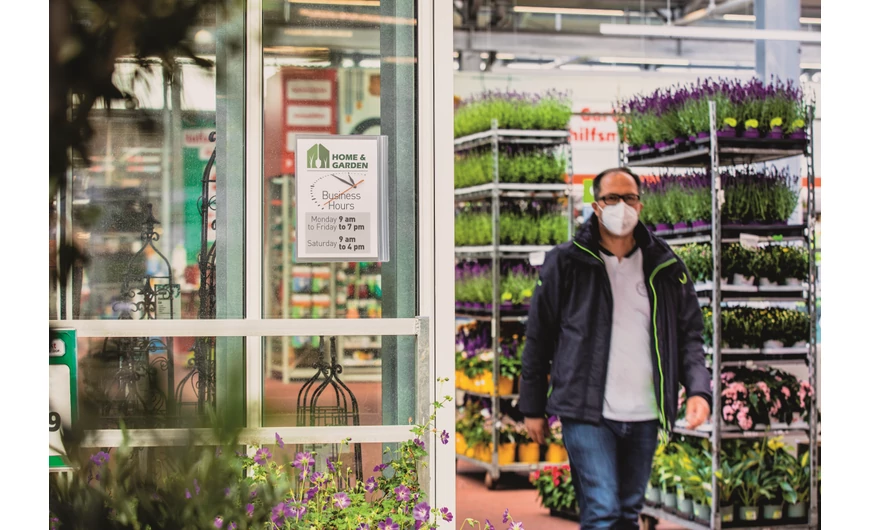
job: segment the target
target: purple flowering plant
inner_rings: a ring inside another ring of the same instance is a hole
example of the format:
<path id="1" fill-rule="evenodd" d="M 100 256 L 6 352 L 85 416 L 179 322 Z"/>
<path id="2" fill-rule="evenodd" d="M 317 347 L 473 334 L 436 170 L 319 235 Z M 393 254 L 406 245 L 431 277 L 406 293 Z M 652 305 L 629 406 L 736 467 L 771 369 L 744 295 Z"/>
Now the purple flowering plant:
<path id="1" fill-rule="evenodd" d="M 51 474 L 50 501 L 50 524 L 58 529 L 78 527 L 84 521 L 94 528 L 212 528 L 246 530 L 250 528 L 280 530 L 338 529 L 345 530 L 387 528 L 391 530 L 432 529 L 454 517 L 448 507 L 430 505 L 419 476 L 430 445 L 450 443 L 449 432 L 434 427 L 436 412 L 453 400 L 449 395 L 432 404 L 434 410 L 422 424 L 411 426 L 409 439 L 394 449 L 385 450 L 384 463 L 359 478 L 339 460 L 330 461 L 331 466 L 324 465 L 316 452 L 299 451 L 292 460 L 281 454 L 272 455 L 265 447 L 249 445 L 248 454 L 235 451 L 241 444 L 238 435 L 216 429 L 216 438 L 207 446 L 191 442 L 161 449 L 172 471 L 144 469 L 126 441 L 108 457 L 108 453 L 87 454 L 71 442 L 64 444 L 75 465 L 70 478 L 62 474 Z M 101 473 L 100 481 L 88 483 L 87 478 L 97 468 Z M 480 523 L 468 520 L 462 526 L 475 528 L 480 528 Z M 276 434 L 276 440 L 293 445 Z"/>

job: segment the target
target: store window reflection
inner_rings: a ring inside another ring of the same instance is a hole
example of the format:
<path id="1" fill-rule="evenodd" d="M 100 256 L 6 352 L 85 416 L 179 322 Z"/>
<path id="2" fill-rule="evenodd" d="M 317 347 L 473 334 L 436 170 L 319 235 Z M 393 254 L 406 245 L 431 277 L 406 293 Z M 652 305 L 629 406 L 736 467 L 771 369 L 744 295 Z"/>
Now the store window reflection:
<path id="1" fill-rule="evenodd" d="M 263 265 L 263 316 L 272 319 L 370 319 L 412 317 L 416 315 L 416 41 L 415 3 L 396 0 L 341 2 L 308 2 L 294 0 L 265 3 L 263 16 L 264 230 Z M 365 262 L 296 263 L 296 165 L 304 159 L 295 149 L 297 135 L 348 135 L 387 135 L 389 144 L 389 185 L 391 260 L 385 263 Z M 413 391 L 413 342 L 390 336 L 337 337 L 336 358 L 354 390 L 368 397 L 362 424 L 396 424 L 402 395 Z M 294 421 L 286 412 L 284 395 L 301 384 L 322 354 L 318 338 L 273 337 L 265 340 L 264 370 L 266 422 L 276 425 Z"/>

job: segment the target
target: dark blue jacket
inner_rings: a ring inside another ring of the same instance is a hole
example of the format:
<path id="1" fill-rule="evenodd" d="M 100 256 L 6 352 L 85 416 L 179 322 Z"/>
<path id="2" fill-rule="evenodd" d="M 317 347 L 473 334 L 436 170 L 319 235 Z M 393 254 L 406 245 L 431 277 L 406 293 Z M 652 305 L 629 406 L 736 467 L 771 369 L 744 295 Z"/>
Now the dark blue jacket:
<path id="1" fill-rule="evenodd" d="M 609 356 L 613 305 L 611 289 L 605 265 L 599 256 L 599 228 L 597 216 L 593 216 L 578 231 L 573 241 L 559 245 L 547 253 L 531 303 L 528 319 L 520 385 L 519 410 L 527 417 L 543 417 L 545 413 L 579 421 L 597 424 L 602 416 Z M 643 257 L 643 267 L 651 308 L 651 347 L 654 378 L 659 414 L 664 427 L 670 431 L 676 418 L 679 384 L 685 385 L 688 397 L 701 395 L 711 404 L 711 375 L 706 367 L 703 345 L 703 320 L 694 286 L 683 263 L 667 244 L 639 223 L 633 234 Z M 551 378 L 552 392 L 548 398 L 548 374 Z"/>

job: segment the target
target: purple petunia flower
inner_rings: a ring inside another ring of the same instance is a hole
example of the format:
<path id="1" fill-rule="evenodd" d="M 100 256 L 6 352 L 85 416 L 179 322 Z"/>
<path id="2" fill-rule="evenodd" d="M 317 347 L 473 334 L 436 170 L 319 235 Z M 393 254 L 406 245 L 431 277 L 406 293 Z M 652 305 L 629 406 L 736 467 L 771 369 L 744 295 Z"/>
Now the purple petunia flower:
<path id="1" fill-rule="evenodd" d="M 343 492 L 340 492 L 333 495 L 333 503 L 337 509 L 342 510 L 350 506 L 351 505 L 351 501 L 347 494 Z"/>
<path id="2" fill-rule="evenodd" d="M 327 467 L 331 473 L 335 473 L 336 471 L 335 467 L 330 458 L 328 458 L 327 457 L 326 462 Z"/>
<path id="3" fill-rule="evenodd" d="M 228 530 L 236 530 L 237 528 L 237 524 L 234 522 L 230 522 L 230 523 L 228 526 Z"/>
<path id="4" fill-rule="evenodd" d="M 377 465 L 373 468 L 373 472 L 377 473 L 382 471 L 390 465 L 389 463 L 385 463 Z"/>
<path id="5" fill-rule="evenodd" d="M 413 516 L 416 521 L 426 521 L 429 519 L 430 507 L 426 502 L 421 502 L 414 507 L 413 512 Z"/>
<path id="6" fill-rule="evenodd" d="M 371 477 L 366 481 L 365 486 L 365 491 L 369 493 L 370 493 L 374 492 L 377 488 L 377 482 L 375 478 Z"/>
<path id="7" fill-rule="evenodd" d="M 378 530 L 399 530 L 399 525 L 393 522 L 389 516 L 386 520 L 378 524 Z"/>
<path id="8" fill-rule="evenodd" d="M 224 524 L 223 518 L 219 516 L 217 516 L 214 520 L 214 526 L 219 529 L 223 527 L 223 522 Z"/>
<path id="9" fill-rule="evenodd" d="M 523 524 L 520 522 L 512 522 L 508 529 L 509 530 L 524 530 Z"/>
<path id="10" fill-rule="evenodd" d="M 415 438 L 413 441 L 415 445 L 416 445 L 422 449 L 425 449 L 425 443 L 421 440 L 419 438 Z"/>
<path id="11" fill-rule="evenodd" d="M 493 524 L 487 519 L 485 522 L 484 529 L 485 530 L 495 530 L 495 528 Z"/>
<path id="12" fill-rule="evenodd" d="M 288 503 L 288 509 L 289 517 L 295 518 L 297 521 L 306 514 L 307 508 L 299 503 L 295 502 L 291 504 Z"/>
<path id="13" fill-rule="evenodd" d="M 279 448 L 284 448 L 285 445 L 283 440 L 279 435 L 278 433 L 275 433 L 275 436 L 276 442 Z"/>
<path id="14" fill-rule="evenodd" d="M 252 517 L 254 512 L 255 507 L 254 504 L 250 503 L 246 505 L 246 512 L 248 516 L 248 517 Z"/>
<path id="15" fill-rule="evenodd" d="M 90 461 L 96 465 L 100 466 L 109 460 L 110 456 L 107 452 L 101 451 L 90 457 Z"/>
<path id="16" fill-rule="evenodd" d="M 265 466 L 267 462 L 272 456 L 270 452 L 267 447 L 259 448 L 255 454 L 254 461 L 261 466 Z"/>
<path id="17" fill-rule="evenodd" d="M 446 522 L 451 522 L 453 519 L 453 515 L 449 510 L 447 507 L 442 507 L 440 511 L 443 515 L 444 520 L 448 521 Z"/>
<path id="18" fill-rule="evenodd" d="M 396 497 L 399 501 L 404 502 L 408 501 L 410 498 L 410 490 L 404 485 L 400 485 L 393 490 L 396 495 Z"/>
<path id="19" fill-rule="evenodd" d="M 363 523 L 359 525 L 356 530 L 370 530 L 370 526 L 366 523 Z"/>
<path id="20" fill-rule="evenodd" d="M 449 440 L 449 433 L 445 430 L 443 430 L 440 436 L 442 444 L 447 444 Z"/>
<path id="21" fill-rule="evenodd" d="M 302 469 L 307 468 L 314 465 L 315 462 L 313 456 L 308 452 L 298 452 L 295 461 L 291 465 L 294 467 Z"/>
<path id="22" fill-rule="evenodd" d="M 508 523 L 509 517 L 510 517 L 508 508 L 507 510 L 506 508 L 503 515 L 503 523 Z"/>

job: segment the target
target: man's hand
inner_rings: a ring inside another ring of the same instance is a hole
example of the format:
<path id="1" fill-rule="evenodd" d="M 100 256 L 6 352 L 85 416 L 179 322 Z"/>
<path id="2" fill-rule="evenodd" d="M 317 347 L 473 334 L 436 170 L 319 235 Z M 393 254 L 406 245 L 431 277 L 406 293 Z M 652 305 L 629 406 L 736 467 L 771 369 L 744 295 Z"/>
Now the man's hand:
<path id="1" fill-rule="evenodd" d="M 534 442 L 540 444 L 544 444 L 549 434 L 549 426 L 546 418 L 525 418 L 524 422 L 528 432 L 529 438 Z"/>
<path id="2" fill-rule="evenodd" d="M 705 422 L 708 418 L 710 414 L 710 409 L 706 399 L 700 396 L 693 396 L 688 399 L 686 407 L 686 412 L 687 428 L 690 430 L 694 430 Z"/>

